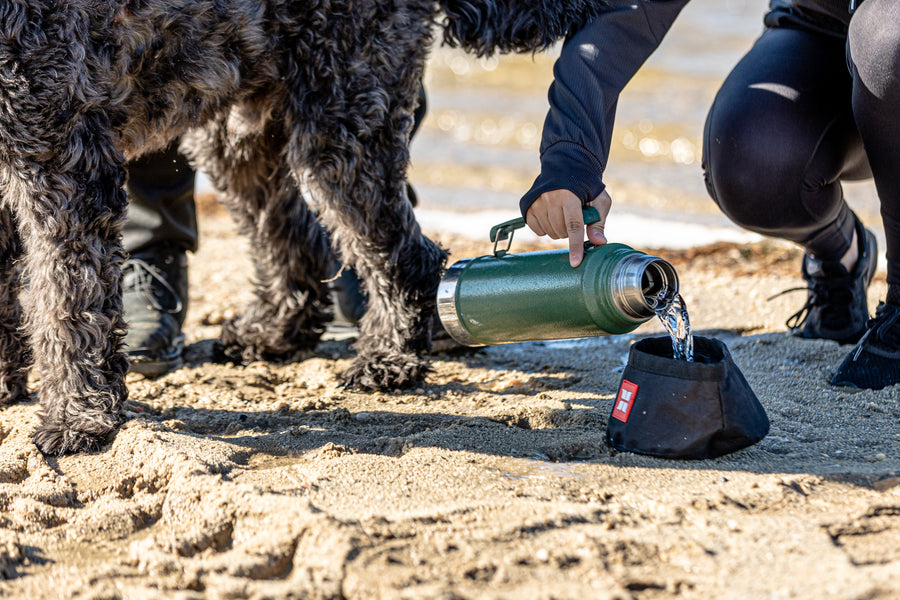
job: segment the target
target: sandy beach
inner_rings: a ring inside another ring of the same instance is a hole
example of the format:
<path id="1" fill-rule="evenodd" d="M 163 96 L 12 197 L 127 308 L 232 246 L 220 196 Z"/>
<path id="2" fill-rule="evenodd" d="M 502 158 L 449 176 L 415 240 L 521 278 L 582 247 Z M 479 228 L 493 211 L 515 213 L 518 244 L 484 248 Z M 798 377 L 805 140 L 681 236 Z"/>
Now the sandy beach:
<path id="1" fill-rule="evenodd" d="M 772 430 L 759 444 L 715 460 L 667 461 L 613 450 L 604 435 L 631 343 L 664 331 L 655 319 L 626 335 L 434 353 L 431 372 L 421 387 L 397 393 L 369 394 L 344 390 L 337 377 L 354 356 L 352 336 L 330 336 L 307 359 L 293 363 L 219 364 L 212 359 L 221 321 L 240 311 L 251 296 L 249 260 L 228 218 L 203 199 L 200 250 L 191 256 L 186 365 L 156 380 L 129 374 L 125 424 L 112 443 L 96 454 L 44 457 L 30 440 L 39 409 L 34 401 L 0 409 L 0 599 L 161 599 L 534 600 L 785 599 L 892 600 L 900 598 L 900 385 L 879 392 L 833 388 L 827 381 L 850 347 L 790 337 L 784 321 L 805 303 L 805 291 L 776 295 L 801 285 L 799 249 L 750 237 L 731 226 L 707 196 L 699 166 L 703 119 L 721 80 L 759 32 L 767 0 L 693 0 L 652 60 L 621 97 L 606 181 L 615 200 L 609 236 L 666 259 L 677 269 L 695 333 L 723 341 L 767 412 Z M 438 48 L 425 74 L 430 113 L 413 142 L 411 172 L 424 230 L 452 252 L 451 260 L 490 253 L 482 220 L 514 218 L 519 197 L 533 182 L 553 54 L 481 60 Z M 867 182 L 844 187 L 855 211 L 884 240 L 874 188 Z M 887 290 L 883 265 L 870 288 L 870 313 Z M 514 243 L 517 253 L 545 246 L 522 233 Z"/>
<path id="2" fill-rule="evenodd" d="M 112 444 L 96 455 L 43 457 L 29 439 L 38 408 L 33 402 L 0 410 L 0 598 L 493 598 L 576 599 L 736 598 L 885 599 L 900 597 L 900 391 L 857 391 L 830 387 L 826 379 L 848 349 L 832 342 L 798 340 L 785 333 L 783 321 L 802 301 L 802 295 L 768 296 L 800 283 L 796 273 L 797 250 L 773 244 L 717 245 L 665 253 L 678 270 L 696 333 L 724 341 L 771 418 L 771 432 L 760 444 L 713 461 L 674 461 L 616 452 L 605 443 L 605 428 L 631 342 L 662 330 L 650 321 L 632 334 L 561 342 L 506 345 L 433 356 L 434 371 L 420 388 L 396 394 L 364 394 L 342 390 L 336 377 L 352 356 L 351 339 L 324 341 L 314 356 L 296 364 L 215 364 L 210 355 L 220 319 L 248 298 L 247 267 L 227 217 L 207 214 L 202 221 L 204 244 L 191 261 L 192 287 L 187 366 L 154 381 L 130 374 L 126 423 Z M 488 252 L 481 242 L 435 234 L 457 257 Z M 885 292 L 882 272 L 871 288 L 872 303 Z"/>

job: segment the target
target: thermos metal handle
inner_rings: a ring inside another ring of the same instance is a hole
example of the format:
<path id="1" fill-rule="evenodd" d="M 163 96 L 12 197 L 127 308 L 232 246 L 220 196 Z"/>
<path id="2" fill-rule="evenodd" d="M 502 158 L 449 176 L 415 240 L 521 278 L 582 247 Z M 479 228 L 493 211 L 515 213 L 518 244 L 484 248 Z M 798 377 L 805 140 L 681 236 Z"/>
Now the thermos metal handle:
<path id="1" fill-rule="evenodd" d="M 490 241 L 494 243 L 494 256 L 501 256 L 505 254 L 511 246 L 514 231 L 526 226 L 526 222 L 524 218 L 520 217 L 499 224 L 492 227 L 490 231 Z M 600 215 L 596 208 L 589 206 L 582 207 L 583 218 L 585 225 L 589 225 L 600 220 Z M 509 240 L 505 248 L 498 248 L 498 242 Z"/>

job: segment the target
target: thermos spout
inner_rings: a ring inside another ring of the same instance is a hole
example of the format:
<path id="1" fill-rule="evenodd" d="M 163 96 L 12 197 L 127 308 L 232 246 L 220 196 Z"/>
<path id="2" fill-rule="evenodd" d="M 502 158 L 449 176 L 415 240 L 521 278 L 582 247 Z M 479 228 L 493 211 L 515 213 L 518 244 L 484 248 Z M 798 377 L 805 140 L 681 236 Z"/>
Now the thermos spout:
<path id="1" fill-rule="evenodd" d="M 626 255 L 614 268 L 610 283 L 610 292 L 617 307 L 627 314 L 640 319 L 650 318 L 658 312 L 667 308 L 674 300 L 679 288 L 677 273 L 670 263 L 657 257 L 639 253 Z"/>

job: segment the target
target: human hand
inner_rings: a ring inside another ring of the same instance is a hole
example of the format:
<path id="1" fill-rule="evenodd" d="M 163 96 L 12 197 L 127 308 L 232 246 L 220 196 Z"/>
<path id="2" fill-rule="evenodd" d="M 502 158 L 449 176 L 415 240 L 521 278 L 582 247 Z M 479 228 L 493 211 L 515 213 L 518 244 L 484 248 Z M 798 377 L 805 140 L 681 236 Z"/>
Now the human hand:
<path id="1" fill-rule="evenodd" d="M 581 200 L 569 190 L 561 189 L 546 192 L 537 198 L 525 215 L 527 225 L 538 236 L 546 235 L 553 239 L 568 238 L 570 263 L 572 267 L 577 267 L 583 259 L 585 230 L 589 241 L 596 246 L 608 243 L 604 233 L 606 219 L 610 210 L 612 199 L 604 189 L 589 205 L 595 207 L 601 219 L 585 228 Z"/>

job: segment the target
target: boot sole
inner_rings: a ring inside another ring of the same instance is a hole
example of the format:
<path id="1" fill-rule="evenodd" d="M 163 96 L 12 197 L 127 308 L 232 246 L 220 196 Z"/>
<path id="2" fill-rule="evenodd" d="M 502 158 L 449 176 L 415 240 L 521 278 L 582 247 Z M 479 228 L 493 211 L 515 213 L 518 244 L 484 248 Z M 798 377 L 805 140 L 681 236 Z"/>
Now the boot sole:
<path id="1" fill-rule="evenodd" d="M 129 355 L 129 372 L 141 374 L 145 377 L 151 378 L 158 377 L 178 368 L 184 364 L 183 356 L 184 348 L 184 335 L 182 334 L 174 339 L 168 355 L 161 357 L 150 357 L 142 355 Z"/>

